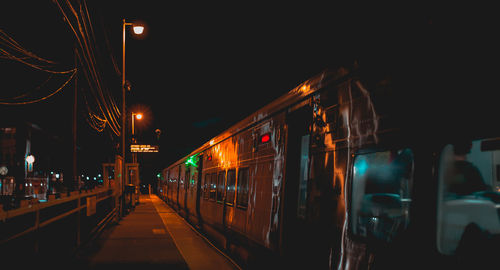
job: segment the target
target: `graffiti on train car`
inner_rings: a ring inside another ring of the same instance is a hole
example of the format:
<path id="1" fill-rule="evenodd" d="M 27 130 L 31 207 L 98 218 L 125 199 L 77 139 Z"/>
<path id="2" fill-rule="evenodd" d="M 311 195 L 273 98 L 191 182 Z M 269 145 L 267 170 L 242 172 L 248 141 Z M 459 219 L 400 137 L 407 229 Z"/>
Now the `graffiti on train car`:
<path id="1" fill-rule="evenodd" d="M 165 170 L 168 180 L 163 183 L 165 199 L 226 251 L 253 267 L 266 265 L 269 254 L 283 266 L 322 269 L 382 269 L 423 268 L 428 260 L 435 260 L 441 268 L 467 266 L 493 259 L 500 233 L 498 214 L 500 178 L 499 132 L 494 130 L 485 140 L 483 130 L 468 130 L 468 125 L 453 118 L 455 111 L 435 114 L 436 104 L 425 104 L 425 113 L 415 118 L 415 98 L 421 93 L 406 92 L 388 76 L 373 76 L 341 68 L 334 71 L 326 71 L 303 83 L 228 129 Z M 456 160 L 455 137 L 461 137 L 464 130 L 474 135 L 469 153 L 462 158 L 461 168 L 450 161 Z M 200 192 L 185 192 L 184 179 L 199 179 Z M 458 173 L 465 165 L 465 160 L 478 167 L 467 175 Z M 476 179 L 474 188 L 465 188 L 467 178 Z M 479 185 L 479 178 L 486 184 Z"/>

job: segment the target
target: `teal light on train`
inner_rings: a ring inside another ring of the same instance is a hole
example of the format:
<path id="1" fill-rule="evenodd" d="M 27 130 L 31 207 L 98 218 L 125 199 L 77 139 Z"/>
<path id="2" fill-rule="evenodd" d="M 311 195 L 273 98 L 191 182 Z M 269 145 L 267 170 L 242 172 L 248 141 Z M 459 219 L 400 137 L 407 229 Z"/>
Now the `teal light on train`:
<path id="1" fill-rule="evenodd" d="M 359 158 L 357 159 L 354 165 L 354 172 L 357 174 L 362 175 L 366 172 L 368 168 L 368 164 L 366 160 L 364 159 Z"/>

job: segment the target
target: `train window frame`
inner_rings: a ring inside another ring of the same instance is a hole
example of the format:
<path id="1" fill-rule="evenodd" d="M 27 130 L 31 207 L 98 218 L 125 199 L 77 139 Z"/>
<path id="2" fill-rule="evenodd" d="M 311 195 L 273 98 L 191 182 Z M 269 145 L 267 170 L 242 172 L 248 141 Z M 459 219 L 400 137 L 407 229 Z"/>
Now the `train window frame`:
<path id="1" fill-rule="evenodd" d="M 210 179 L 209 190 L 209 200 L 211 201 L 215 201 L 216 199 L 216 189 L 217 177 L 217 173 L 211 173 Z"/>
<path id="2" fill-rule="evenodd" d="M 178 180 L 179 190 L 183 190 L 185 189 L 185 185 L 184 181 L 180 176 Z"/>
<path id="3" fill-rule="evenodd" d="M 210 180 L 209 182 L 210 176 L 210 174 L 208 173 L 206 173 L 204 178 L 203 189 L 203 198 L 204 200 L 208 200 L 209 198 L 209 186 Z"/>
<path id="4" fill-rule="evenodd" d="M 308 197 L 307 199 L 309 181 L 310 163 L 310 135 L 308 134 L 301 137 L 300 154 L 299 177 L 298 183 L 297 202 L 296 216 L 301 219 L 306 219 L 307 205 Z"/>
<path id="5" fill-rule="evenodd" d="M 482 251 L 487 245 L 482 245 L 481 239 L 485 239 L 486 235 L 500 234 L 500 212 L 497 207 L 500 203 L 500 183 L 499 179 L 500 169 L 500 138 L 490 139 L 482 139 L 456 140 L 455 142 L 443 145 L 439 157 L 437 174 L 438 182 L 436 231 L 436 247 L 439 253 L 446 255 L 454 255 L 461 250 L 467 250 L 471 248 Z M 473 246 L 469 245 L 472 238 L 476 239 Z"/>
<path id="6" fill-rule="evenodd" d="M 411 221 L 410 209 L 412 200 L 412 192 L 415 175 L 415 157 L 413 149 L 406 147 L 395 149 L 373 149 L 356 153 L 353 158 L 350 179 L 349 230 L 352 236 L 365 241 L 390 243 L 403 232 L 407 229 Z M 399 171 L 399 176 L 393 173 Z"/>
<path id="7" fill-rule="evenodd" d="M 226 182 L 226 205 L 230 206 L 234 206 L 236 197 L 236 180 L 237 182 L 236 173 L 236 169 L 229 169 L 228 171 L 227 169 Z M 233 190 L 231 192 L 230 189 L 232 185 Z M 235 177 L 230 178 L 230 175 L 232 175 Z M 231 183 L 230 181 L 232 178 L 233 182 Z M 231 198 L 232 195 L 232 200 Z"/>
<path id="8" fill-rule="evenodd" d="M 186 185 L 185 189 L 187 190 L 192 186 L 190 182 L 191 175 L 191 171 L 189 167 L 188 166 L 185 170 L 185 177 Z"/>
<path id="9" fill-rule="evenodd" d="M 241 209 L 245 209 L 246 210 L 248 206 L 248 199 L 249 199 L 248 195 L 249 191 L 250 173 L 249 167 L 242 167 L 244 168 L 239 168 L 238 171 L 236 183 L 236 206 Z M 246 187 L 245 189 L 244 187 L 242 192 L 242 181 L 243 177 L 241 177 L 246 171 Z M 239 197 L 244 196 L 243 200 Z"/>
<path id="10" fill-rule="evenodd" d="M 220 171 L 217 175 L 216 198 L 216 202 L 219 203 L 223 203 L 225 198 L 225 193 L 226 175 L 226 171 L 224 170 L 225 171 Z M 220 181 L 222 178 L 222 183 L 220 183 Z"/>

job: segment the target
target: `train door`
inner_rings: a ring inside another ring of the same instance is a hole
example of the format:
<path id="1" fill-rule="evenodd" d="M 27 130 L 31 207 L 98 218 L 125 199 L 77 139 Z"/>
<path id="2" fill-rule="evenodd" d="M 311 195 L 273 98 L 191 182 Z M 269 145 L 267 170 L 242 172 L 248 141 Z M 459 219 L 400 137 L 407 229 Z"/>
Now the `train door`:
<path id="1" fill-rule="evenodd" d="M 181 177 L 181 167 L 179 164 L 177 171 L 177 182 L 176 189 L 175 204 L 178 210 L 179 209 L 180 209 L 179 197 L 179 193 L 182 191 L 180 187 Z"/>
<path id="2" fill-rule="evenodd" d="M 203 194 L 202 185 L 201 187 L 203 176 L 203 162 L 204 158 L 203 154 L 202 154 L 197 157 L 198 161 L 198 166 L 196 169 L 198 173 L 197 172 L 197 176 L 196 187 L 197 185 L 196 192 L 196 214 L 198 221 L 199 224 L 203 223 L 202 222 L 201 218 L 200 203 L 203 198 L 202 199 Z"/>
<path id="3" fill-rule="evenodd" d="M 170 181 L 170 170 L 167 170 L 165 173 L 165 197 L 167 202 L 170 203 L 172 191 L 172 183 Z"/>
<path id="4" fill-rule="evenodd" d="M 226 235 L 226 248 L 229 248 L 231 239 L 228 232 L 232 225 L 234 220 L 235 215 L 236 183 L 236 169 L 228 169 L 226 175 L 225 194 L 223 206 L 222 211 L 222 223 L 225 235 Z"/>
<path id="5" fill-rule="evenodd" d="M 179 210 L 180 215 L 187 219 L 188 217 L 187 201 L 187 197 L 188 193 L 187 192 L 189 183 L 186 177 L 189 177 L 189 170 L 185 164 L 181 162 L 180 169 L 180 175 L 179 180 L 180 178 L 179 195 L 179 206 L 180 212 Z"/>
<path id="6" fill-rule="evenodd" d="M 281 227 L 282 231 L 280 245 L 281 243 L 281 249 L 287 258 L 293 258 L 298 259 L 305 254 L 308 247 L 305 243 L 306 228 L 307 194 L 307 190 L 309 170 L 310 123 L 312 114 L 311 108 L 306 106 L 288 114 L 286 119 L 287 133 L 286 158 L 282 218 Z"/>
<path id="7" fill-rule="evenodd" d="M 191 185 L 190 178 L 191 180 L 191 167 L 189 166 L 183 166 L 184 168 L 184 190 L 183 194 L 184 194 L 183 208 L 185 211 L 186 220 L 187 219 L 189 219 L 189 214 L 190 210 L 188 206 L 189 202 L 189 192 Z"/>

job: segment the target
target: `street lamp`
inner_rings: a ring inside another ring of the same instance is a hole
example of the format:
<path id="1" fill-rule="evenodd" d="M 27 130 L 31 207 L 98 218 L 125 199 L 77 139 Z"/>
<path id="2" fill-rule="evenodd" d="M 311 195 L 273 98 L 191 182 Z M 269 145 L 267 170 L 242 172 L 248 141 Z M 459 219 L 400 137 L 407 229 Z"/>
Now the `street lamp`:
<path id="1" fill-rule="evenodd" d="M 28 155 L 25 159 L 27 163 L 27 170 L 28 172 L 32 172 L 33 170 L 33 164 L 35 161 L 35 157 L 32 155 Z"/>
<path id="2" fill-rule="evenodd" d="M 132 143 L 136 143 L 135 134 L 135 124 L 134 126 L 135 121 L 134 120 L 134 115 L 137 120 L 141 120 L 143 116 L 141 113 L 136 113 L 132 112 L 131 123 L 132 141 Z M 132 163 L 136 163 L 137 161 L 137 157 L 136 153 L 132 153 Z"/>
<path id="3" fill-rule="evenodd" d="M 138 119 L 136 120 L 141 120 L 143 116 L 141 113 L 136 113 L 132 112 L 131 116 L 131 125 L 132 141 L 134 143 L 136 143 L 135 136 L 135 124 L 134 118 Z"/>
<path id="4" fill-rule="evenodd" d="M 121 131 L 121 142 L 122 140 L 121 149 L 123 161 L 122 160 L 121 181 L 122 194 L 124 189 L 124 178 L 126 174 L 126 160 L 125 156 L 126 146 L 125 140 L 126 108 L 126 103 L 125 96 L 126 98 L 125 75 L 125 61 L 126 27 L 128 25 L 133 26 L 134 33 L 138 34 L 142 34 L 144 30 L 144 27 L 137 27 L 139 26 L 132 23 L 127 23 L 123 18 L 122 29 L 122 34 L 123 32 L 122 39 L 122 105 L 121 118 L 122 122 Z M 123 194 L 122 197 L 123 199 Z"/>
<path id="5" fill-rule="evenodd" d="M 134 33 L 138 35 L 142 34 L 144 30 L 144 26 L 140 25 L 134 25 L 133 28 Z"/>
<path id="6" fill-rule="evenodd" d="M 137 120 L 141 120 L 143 116 L 141 113 L 136 113 L 132 112 L 132 129 L 131 127 L 132 131 L 132 135 L 136 134 L 135 133 L 134 118 L 134 115 Z"/>
<path id="7" fill-rule="evenodd" d="M 132 112 L 131 123 L 132 141 L 132 143 L 136 143 L 135 134 L 135 124 L 134 118 L 138 119 L 136 120 L 141 120 L 143 116 L 141 113 L 136 113 Z M 132 153 L 132 163 L 136 163 L 137 161 L 137 155 L 136 153 Z"/>
<path id="8" fill-rule="evenodd" d="M 26 158 L 27 163 L 29 164 L 33 164 L 35 160 L 34 156 L 32 155 L 28 155 Z"/>

